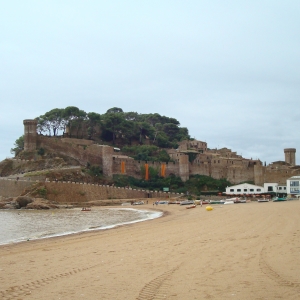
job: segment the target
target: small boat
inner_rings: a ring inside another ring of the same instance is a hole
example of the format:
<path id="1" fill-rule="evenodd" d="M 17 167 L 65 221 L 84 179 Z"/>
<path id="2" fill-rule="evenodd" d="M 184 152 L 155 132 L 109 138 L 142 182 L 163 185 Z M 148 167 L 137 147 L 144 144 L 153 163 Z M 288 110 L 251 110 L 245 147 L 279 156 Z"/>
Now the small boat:
<path id="1" fill-rule="evenodd" d="M 233 202 L 236 204 L 241 203 L 245 203 L 248 201 L 245 199 L 239 199 Z"/>
<path id="2" fill-rule="evenodd" d="M 265 198 L 261 198 L 263 199 L 257 199 L 257 202 L 261 203 L 262 202 L 269 202 L 269 199 Z"/>
<path id="3" fill-rule="evenodd" d="M 225 200 L 209 200 L 211 201 L 207 204 L 224 204 L 225 202 Z"/>
<path id="4" fill-rule="evenodd" d="M 271 199 L 273 200 L 271 201 L 276 202 L 286 201 L 288 200 L 284 197 L 275 197 Z"/>
<path id="5" fill-rule="evenodd" d="M 232 200 L 226 200 L 223 204 L 226 205 L 233 204 L 236 203 Z"/>
<path id="6" fill-rule="evenodd" d="M 204 200 L 203 199 L 202 204 L 208 204 L 211 203 L 207 200 Z"/>
<path id="7" fill-rule="evenodd" d="M 91 208 L 83 207 L 81 211 L 91 211 Z"/>
<path id="8" fill-rule="evenodd" d="M 196 205 L 195 204 L 187 207 L 185 208 L 187 209 L 196 208 Z"/>
<path id="9" fill-rule="evenodd" d="M 139 201 L 132 203 L 132 205 L 143 205 L 144 203 L 144 201 Z"/>
<path id="10" fill-rule="evenodd" d="M 194 205 L 194 201 L 188 200 L 184 200 L 186 201 L 183 201 L 179 204 L 182 205 Z"/>
<path id="11" fill-rule="evenodd" d="M 169 204 L 180 204 L 180 201 L 169 201 Z"/>
<path id="12" fill-rule="evenodd" d="M 169 204 L 169 201 L 158 201 L 158 204 Z"/>

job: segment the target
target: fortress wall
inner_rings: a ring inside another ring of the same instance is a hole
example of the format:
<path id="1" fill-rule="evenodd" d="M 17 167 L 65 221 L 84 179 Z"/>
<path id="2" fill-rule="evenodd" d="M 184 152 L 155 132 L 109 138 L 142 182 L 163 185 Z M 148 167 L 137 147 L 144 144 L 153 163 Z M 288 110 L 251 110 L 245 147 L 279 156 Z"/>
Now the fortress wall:
<path id="1" fill-rule="evenodd" d="M 114 199 L 125 199 L 148 198 L 160 198 L 167 199 L 165 198 L 180 196 L 179 194 L 158 192 L 143 190 L 139 190 L 106 186 L 102 186 L 90 184 L 77 184 L 69 182 L 46 182 L 45 185 L 48 191 L 47 195 L 47 199 L 55 201 L 62 203 L 83 203 L 89 201 L 103 200 Z"/>
<path id="2" fill-rule="evenodd" d="M 253 167 L 249 167 L 245 168 L 246 167 L 234 166 L 236 167 L 232 167 L 228 168 L 227 179 L 227 180 L 233 184 L 237 184 L 241 182 L 248 181 L 253 181 L 254 183 L 254 169 Z"/>
<path id="3" fill-rule="evenodd" d="M 286 180 L 291 177 L 293 176 L 300 175 L 300 169 L 277 169 L 269 169 L 265 167 L 264 168 L 264 175 L 263 182 L 276 182 L 279 184 L 286 185 Z"/>
<path id="4" fill-rule="evenodd" d="M 200 163 L 195 163 L 195 160 L 194 162 L 190 164 L 190 175 L 201 175 L 210 176 L 211 171 L 210 168 L 210 164 L 206 162 Z"/>
<path id="5" fill-rule="evenodd" d="M 13 161 L 12 168 L 14 169 L 27 164 L 33 160 L 18 159 L 11 159 L 12 163 Z"/>
<path id="6" fill-rule="evenodd" d="M 24 190 L 26 188 L 32 185 L 35 182 L 30 181 L 20 180 L 16 180 L 0 178 L 0 196 L 7 197 L 16 197 L 20 195 Z"/>
<path id="7" fill-rule="evenodd" d="M 80 144 L 79 145 L 78 140 L 70 139 L 60 138 L 54 137 L 50 137 L 38 136 L 38 147 L 42 147 L 49 150 L 56 151 L 64 155 L 69 156 L 79 161 L 82 165 L 86 165 L 88 163 L 98 165 L 102 165 L 102 145 L 90 144 L 92 145 Z"/>
<path id="8" fill-rule="evenodd" d="M 94 141 L 90 140 L 81 139 L 71 138 L 67 138 L 65 137 L 61 139 L 62 144 L 63 143 L 66 143 L 78 145 L 90 145 L 94 144 Z"/>
<path id="9" fill-rule="evenodd" d="M 261 165 L 254 165 L 254 181 L 255 185 L 263 186 L 264 182 L 264 178 L 265 170 L 266 168 Z"/>
<path id="10" fill-rule="evenodd" d="M 161 162 L 155 162 L 149 161 L 149 162 L 144 161 L 140 161 L 134 160 L 130 158 L 125 158 L 117 157 L 117 156 L 113 158 L 113 173 L 115 174 L 125 174 L 123 175 L 131 176 L 137 178 L 142 179 L 141 167 L 142 168 L 147 162 L 148 166 L 158 170 L 159 175 L 161 175 L 162 165 L 164 164 L 166 165 L 165 174 L 166 178 L 172 174 L 179 176 L 179 164 L 174 162 L 167 162 L 169 163 Z M 125 168 L 124 173 L 122 173 L 122 161 L 125 165 L 124 166 Z"/>
<path id="11" fill-rule="evenodd" d="M 179 164 L 176 162 L 169 162 L 167 163 L 166 164 L 166 174 L 165 172 L 166 177 L 170 176 L 172 174 L 176 176 L 179 176 Z"/>

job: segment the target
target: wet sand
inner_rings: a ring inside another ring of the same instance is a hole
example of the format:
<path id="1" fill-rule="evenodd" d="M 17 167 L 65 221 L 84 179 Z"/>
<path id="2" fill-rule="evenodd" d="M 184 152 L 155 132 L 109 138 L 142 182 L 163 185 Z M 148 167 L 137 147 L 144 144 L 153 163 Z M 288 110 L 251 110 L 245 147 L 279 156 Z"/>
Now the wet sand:
<path id="1" fill-rule="evenodd" d="M 214 206 L 214 210 L 209 212 L 205 210 L 205 206 L 187 210 L 185 207 L 176 205 L 161 205 L 155 208 L 165 211 L 165 216 L 158 219 L 103 231 L 91 232 L 56 238 L 25 242 L 13 245 L 0 246 L 0 299 L 142 299 L 300 299 L 300 201 L 275 203 L 254 203 Z M 152 209 L 152 203 L 140 207 Z"/>

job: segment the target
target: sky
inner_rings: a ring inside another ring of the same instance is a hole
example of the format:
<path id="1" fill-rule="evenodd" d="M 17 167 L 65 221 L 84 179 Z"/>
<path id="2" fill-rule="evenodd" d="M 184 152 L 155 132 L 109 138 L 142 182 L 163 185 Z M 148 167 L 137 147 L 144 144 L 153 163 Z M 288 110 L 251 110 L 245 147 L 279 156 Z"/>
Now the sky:
<path id="1" fill-rule="evenodd" d="M 268 164 L 274 161 L 284 160 L 284 148 L 296 148 L 296 163 L 300 165 L 300 17 L 300 0 L 261 0 L 257 1 L 223 0 L 125 0 L 44 0 L 10 1 L 0 0 L 0 97 L 1 101 L 0 138 L 0 161 L 13 155 L 9 152 L 16 140 L 24 133 L 23 120 L 37 117 L 52 109 L 75 106 L 87 112 L 105 113 L 109 108 L 116 107 L 122 108 L 124 112 L 155 113 L 178 119 L 182 127 L 188 127 L 191 137 L 207 143 L 209 148 L 228 148 L 247 158 L 259 159 Z"/>

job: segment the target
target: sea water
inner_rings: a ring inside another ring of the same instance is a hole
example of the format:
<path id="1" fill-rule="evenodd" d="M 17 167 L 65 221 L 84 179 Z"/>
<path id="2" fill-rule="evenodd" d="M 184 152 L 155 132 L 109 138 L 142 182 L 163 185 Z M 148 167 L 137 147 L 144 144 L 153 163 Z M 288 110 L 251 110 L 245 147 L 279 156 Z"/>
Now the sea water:
<path id="1" fill-rule="evenodd" d="M 107 208 L 103 209 L 96 209 L 89 211 L 81 211 L 81 209 L 38 210 L 0 210 L 0 244 L 6 244 L 38 239 L 64 235 L 86 231 L 107 229 L 126 224 L 144 221 L 160 217 L 163 213 L 144 210 L 139 210 L 128 208 Z"/>

